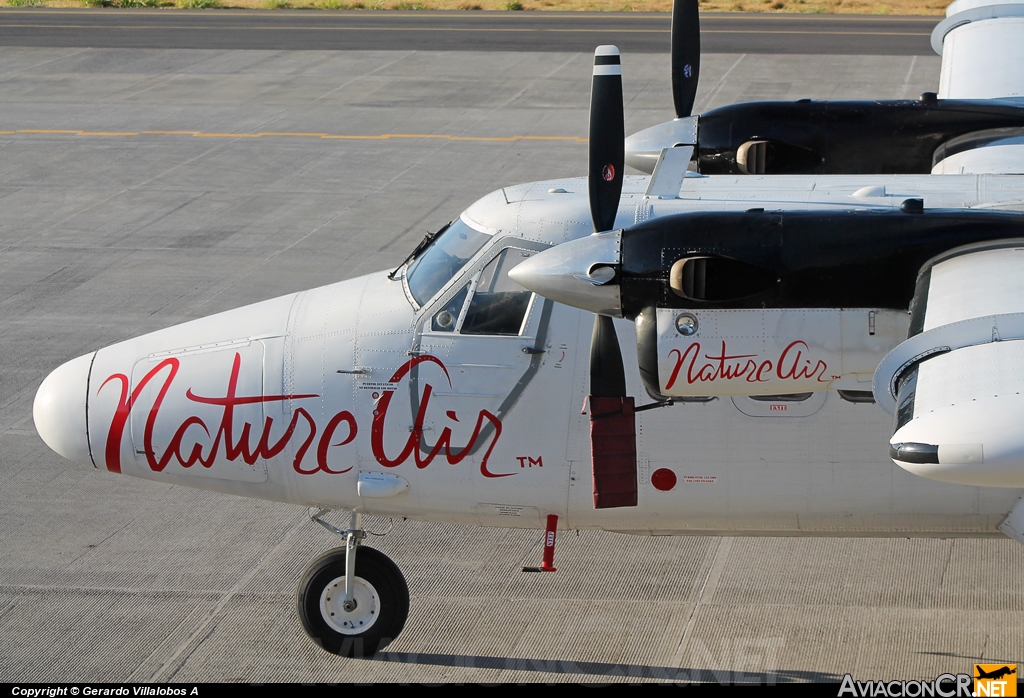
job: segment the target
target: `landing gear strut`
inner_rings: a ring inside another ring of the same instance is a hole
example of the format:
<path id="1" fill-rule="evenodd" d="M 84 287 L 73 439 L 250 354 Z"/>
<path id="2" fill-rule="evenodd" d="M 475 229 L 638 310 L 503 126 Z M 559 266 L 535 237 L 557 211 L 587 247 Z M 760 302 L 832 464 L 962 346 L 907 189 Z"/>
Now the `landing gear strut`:
<path id="1" fill-rule="evenodd" d="M 342 532 L 319 518 L 325 511 L 320 511 L 313 519 L 336 533 L 345 535 L 347 546 L 326 551 L 309 565 L 299 583 L 297 593 L 298 610 L 301 623 L 314 642 L 330 653 L 350 657 L 367 657 L 380 651 L 401 633 L 408 613 L 409 591 L 401 571 L 387 556 L 377 550 L 360 545 L 366 534 L 361 527 L 361 515 L 355 513 L 349 528 Z"/>

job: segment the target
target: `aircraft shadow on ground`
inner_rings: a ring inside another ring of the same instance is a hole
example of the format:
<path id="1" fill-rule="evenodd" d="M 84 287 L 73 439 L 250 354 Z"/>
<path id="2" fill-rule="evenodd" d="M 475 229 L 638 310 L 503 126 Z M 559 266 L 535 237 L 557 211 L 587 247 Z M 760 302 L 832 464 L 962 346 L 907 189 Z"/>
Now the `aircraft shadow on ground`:
<path id="1" fill-rule="evenodd" d="M 919 654 L 969 660 L 973 663 L 998 664 L 1016 664 L 1022 661 L 1019 659 L 1012 660 L 1004 659 L 987 658 L 949 652 L 931 651 L 921 651 Z"/>
<path id="2" fill-rule="evenodd" d="M 370 658 L 374 661 L 480 669 L 527 671 L 542 673 L 575 674 L 612 678 L 621 678 L 664 680 L 682 683 L 707 683 L 730 684 L 741 683 L 766 684 L 798 682 L 839 683 L 841 676 L 825 672 L 781 669 L 773 672 L 741 672 L 737 671 L 584 661 L 449 654 L 390 652 L 384 651 Z"/>

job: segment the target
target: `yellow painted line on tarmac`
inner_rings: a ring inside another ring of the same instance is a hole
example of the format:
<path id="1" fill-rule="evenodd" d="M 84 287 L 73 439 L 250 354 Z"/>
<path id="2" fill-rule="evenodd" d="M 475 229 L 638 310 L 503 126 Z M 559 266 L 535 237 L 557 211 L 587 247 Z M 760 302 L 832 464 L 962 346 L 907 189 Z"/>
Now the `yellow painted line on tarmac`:
<path id="1" fill-rule="evenodd" d="M 288 132 L 261 132 L 258 136 L 283 137 L 312 137 L 321 138 L 327 135 L 323 133 Z"/>
<path id="2" fill-rule="evenodd" d="M 418 140 L 431 139 L 464 142 L 490 142 L 553 141 L 587 143 L 587 138 L 571 136 L 548 136 L 518 135 L 502 137 L 496 136 L 460 136 L 445 134 L 388 133 L 374 135 L 334 134 L 311 132 L 269 132 L 247 133 L 225 133 L 177 130 L 131 131 L 91 131 L 68 129 L 20 129 L 16 131 L 0 131 L 0 134 L 11 135 L 20 134 L 39 135 L 68 135 L 89 137 L 185 136 L 204 138 L 311 138 L 333 140 L 390 140 L 395 139 Z"/>
<path id="3" fill-rule="evenodd" d="M 20 129 L 15 133 L 42 134 L 71 135 L 84 136 L 102 136 L 106 137 L 127 136 L 138 136 L 139 132 L 99 131 L 63 130 L 49 129 Z"/>

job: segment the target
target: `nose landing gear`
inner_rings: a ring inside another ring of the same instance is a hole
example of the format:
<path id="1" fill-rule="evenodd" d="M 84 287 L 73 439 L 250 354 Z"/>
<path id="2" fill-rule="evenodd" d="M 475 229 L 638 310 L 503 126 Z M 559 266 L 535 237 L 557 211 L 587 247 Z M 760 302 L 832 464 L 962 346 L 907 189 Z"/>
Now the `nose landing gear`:
<path id="1" fill-rule="evenodd" d="M 392 560 L 377 550 L 359 545 L 366 534 L 360 527 L 360 515 L 354 515 L 351 527 L 343 532 L 314 517 L 319 523 L 346 536 L 346 547 L 329 550 L 314 560 L 306 570 L 299 583 L 297 593 L 298 610 L 301 623 L 313 641 L 330 653 L 348 657 L 368 657 L 380 651 L 396 638 L 404 626 L 409 607 L 409 591 L 402 573 Z"/>

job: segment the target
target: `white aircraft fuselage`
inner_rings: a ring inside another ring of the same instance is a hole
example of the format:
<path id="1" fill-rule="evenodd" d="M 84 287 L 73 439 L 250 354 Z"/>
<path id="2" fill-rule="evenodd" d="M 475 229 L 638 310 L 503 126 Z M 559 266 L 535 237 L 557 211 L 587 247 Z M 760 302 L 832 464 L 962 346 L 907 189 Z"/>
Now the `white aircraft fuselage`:
<path id="1" fill-rule="evenodd" d="M 882 308 L 788 309 L 775 316 L 753 311 L 706 311 L 697 334 L 658 359 L 663 388 L 671 379 L 682 402 L 637 414 L 638 505 L 595 510 L 591 480 L 590 418 L 582 412 L 588 391 L 592 314 L 530 293 L 517 331 L 487 334 L 487 312 L 471 320 L 471 299 L 482 290 L 497 257 L 516 259 L 592 233 L 585 178 L 511 186 L 483 197 L 460 217 L 486 241 L 429 299 L 415 299 L 406 269 L 393 276 L 380 272 L 225 312 L 106 347 L 62 366 L 41 386 L 35 409 L 38 429 L 51 448 L 82 465 L 146 479 L 309 506 L 376 515 L 504 527 L 543 528 L 547 514 L 559 515 L 559 528 L 592 528 L 644 534 L 899 536 L 1002 536 L 998 528 L 1021 494 L 1018 489 L 954 485 L 918 477 L 895 465 L 886 451 L 894 422 L 879 406 L 847 399 L 871 392 L 873 371 L 883 357 L 907 337 L 908 312 Z M 1023 209 L 1019 177 L 994 175 L 866 176 L 694 176 L 685 178 L 679 199 L 646 198 L 647 177 L 626 177 L 615 227 L 685 211 L 772 208 L 819 210 L 897 209 L 907 197 L 923 198 L 927 208 Z M 639 406 L 650 402 L 638 375 L 633 323 L 616 320 L 629 391 Z"/>
<path id="2" fill-rule="evenodd" d="M 67 459 L 113 473 L 319 508 L 312 518 L 346 539 L 311 562 L 297 586 L 299 620 L 313 641 L 329 652 L 352 657 L 377 653 L 401 632 L 409 611 L 410 590 L 397 566 L 381 552 L 364 545 L 363 514 L 502 527 L 545 528 L 543 564 L 523 571 L 553 571 L 556 528 L 591 528 L 651 535 L 1010 536 L 1024 543 L 1024 443 L 1018 426 L 1024 411 L 1024 260 L 1022 162 L 1024 150 L 1020 36 L 1024 6 L 957 0 L 933 33 L 933 46 L 944 56 L 939 90 L 913 101 L 752 103 L 692 114 L 700 62 L 697 0 L 675 0 L 672 25 L 673 120 L 625 138 L 620 51 L 610 44 L 594 49 L 587 177 L 512 186 L 487 195 L 415 249 L 399 268 L 278 298 L 131 339 L 68 362 L 45 378 L 34 401 L 34 422 L 45 443 Z M 353 512 L 348 530 L 337 529 L 319 517 L 328 509 Z M 652 176 L 623 178 L 626 162 Z"/>

